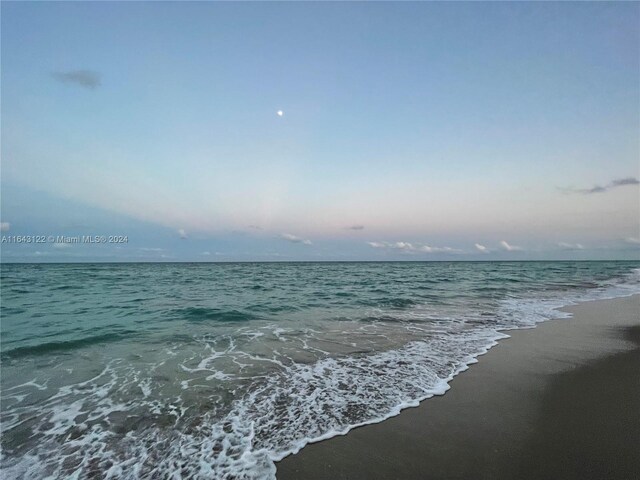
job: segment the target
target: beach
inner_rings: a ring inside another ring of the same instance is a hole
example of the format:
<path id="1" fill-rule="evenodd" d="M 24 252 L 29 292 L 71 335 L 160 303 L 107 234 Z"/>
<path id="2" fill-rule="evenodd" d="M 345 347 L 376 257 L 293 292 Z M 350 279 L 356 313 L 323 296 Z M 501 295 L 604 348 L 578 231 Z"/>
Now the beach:
<path id="1" fill-rule="evenodd" d="M 169 478 L 177 472 L 184 478 L 256 479 L 297 478 L 550 478 L 548 474 L 576 464 L 601 478 L 627 478 L 638 429 L 632 423 L 638 399 L 628 399 L 631 380 L 622 379 L 634 347 L 631 326 L 639 323 L 640 265 L 636 262 L 459 262 L 371 263 L 238 264 L 4 265 L 2 271 L 2 363 L 0 417 L 1 468 L 7 478 Z M 570 304 L 577 317 L 558 309 Z M 614 467 L 628 473 L 610 473 Z"/>
<path id="2" fill-rule="evenodd" d="M 277 479 L 406 479 L 499 478 L 626 479 L 637 478 L 640 467 L 637 447 L 640 443 L 640 370 L 640 294 L 624 298 L 587 302 L 561 309 L 574 314 L 572 318 L 547 321 L 531 329 L 513 331 L 467 370 L 454 378 L 446 394 L 425 400 L 416 408 L 405 409 L 398 415 L 379 423 L 354 429 L 347 434 L 307 446 L 297 454 L 287 457 L 277 464 Z"/>
<path id="3" fill-rule="evenodd" d="M 458 480 L 640 480 L 640 6 L 640 2 L 215 2 L 4 2 L 0 3 L 2 159 L 0 177 L 0 479 L 45 480 Z"/>

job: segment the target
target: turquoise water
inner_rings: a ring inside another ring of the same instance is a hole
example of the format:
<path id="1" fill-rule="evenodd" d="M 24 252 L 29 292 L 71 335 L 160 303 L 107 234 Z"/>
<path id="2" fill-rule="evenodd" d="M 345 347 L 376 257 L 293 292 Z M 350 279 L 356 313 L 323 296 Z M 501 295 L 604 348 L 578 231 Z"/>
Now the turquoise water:
<path id="1" fill-rule="evenodd" d="M 640 292 L 640 262 L 539 262 L 435 263 L 261 263 L 221 264 L 79 264 L 1 265 L 1 357 L 2 361 L 0 421 L 3 471 L 11 478 L 236 478 L 274 478 L 275 461 L 313 441 L 348 431 L 353 426 L 381 420 L 418 401 L 446 391 L 450 379 L 503 337 L 505 329 L 530 327 L 543 320 L 561 316 L 556 307 L 584 300 L 621 296 Z"/>

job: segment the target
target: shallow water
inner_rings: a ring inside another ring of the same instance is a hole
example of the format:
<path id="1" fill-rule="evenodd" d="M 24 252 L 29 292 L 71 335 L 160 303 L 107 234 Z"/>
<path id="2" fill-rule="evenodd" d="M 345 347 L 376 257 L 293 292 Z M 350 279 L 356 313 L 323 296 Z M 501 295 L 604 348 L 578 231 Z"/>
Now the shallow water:
<path id="1" fill-rule="evenodd" d="M 564 315 L 553 308 L 582 300 L 620 296 L 640 292 L 640 262 L 437 262 L 431 263 L 323 263 L 2 265 L 1 312 L 2 403 L 0 409 L 2 469 L 11 478 L 213 478 L 272 478 L 275 474 L 274 461 L 312 441 L 342 433 L 356 425 L 379 421 L 422 399 L 446 391 L 448 381 L 504 336 L 503 329 L 532 327 L 537 322 Z"/>

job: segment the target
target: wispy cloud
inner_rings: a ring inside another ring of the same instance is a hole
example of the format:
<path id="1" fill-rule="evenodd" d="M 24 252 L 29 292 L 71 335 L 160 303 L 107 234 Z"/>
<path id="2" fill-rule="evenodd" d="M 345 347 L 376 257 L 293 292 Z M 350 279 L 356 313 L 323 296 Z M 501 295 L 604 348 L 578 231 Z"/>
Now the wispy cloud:
<path id="1" fill-rule="evenodd" d="M 627 243 L 635 245 L 640 245 L 640 237 L 628 237 L 623 240 Z"/>
<path id="2" fill-rule="evenodd" d="M 475 244 L 475 249 L 482 253 L 489 253 L 490 251 L 486 246 L 476 243 Z"/>
<path id="3" fill-rule="evenodd" d="M 9 231 L 10 229 L 10 223 L 8 222 L 1 222 L 0 225 L 0 231 L 5 232 Z"/>
<path id="4" fill-rule="evenodd" d="M 304 239 L 295 235 L 287 233 L 284 233 L 280 235 L 280 239 L 281 238 L 288 241 L 292 243 L 298 243 L 306 245 L 312 245 L 312 241 L 308 239 Z"/>
<path id="5" fill-rule="evenodd" d="M 556 245 L 560 248 L 564 250 L 581 250 L 585 249 L 583 245 L 579 243 L 575 243 L 575 244 L 563 242 L 560 242 Z"/>
<path id="6" fill-rule="evenodd" d="M 63 242 L 53 243 L 53 248 L 58 249 L 66 249 L 71 247 L 73 245 L 70 243 Z"/>
<path id="7" fill-rule="evenodd" d="M 346 227 L 346 229 L 350 230 L 359 231 L 364 230 L 365 227 L 362 225 L 354 225 Z"/>
<path id="8" fill-rule="evenodd" d="M 370 247 L 400 251 L 406 253 L 461 253 L 461 251 L 448 246 L 440 247 L 435 247 L 425 244 L 399 241 L 397 242 L 367 242 Z"/>
<path id="9" fill-rule="evenodd" d="M 188 237 L 187 232 L 183 229 L 178 229 L 177 232 L 181 239 L 187 239 Z"/>
<path id="10" fill-rule="evenodd" d="M 628 177 L 621 179 L 613 180 L 610 185 L 610 188 L 627 185 L 636 185 L 640 184 L 640 181 L 634 177 Z"/>
<path id="11" fill-rule="evenodd" d="M 570 188 L 561 188 L 561 191 L 568 193 L 589 194 L 602 193 L 618 187 L 632 185 L 639 185 L 640 181 L 634 177 L 625 177 L 627 178 L 615 179 L 604 186 L 600 185 L 595 185 L 591 188 L 579 189 L 568 187 Z"/>
<path id="12" fill-rule="evenodd" d="M 74 84 L 85 88 L 94 89 L 100 86 L 101 83 L 100 74 L 94 71 L 88 70 L 76 70 L 72 71 L 63 71 L 53 72 L 52 75 L 58 81 L 69 84 Z"/>
<path id="13" fill-rule="evenodd" d="M 524 249 L 520 246 L 510 245 L 507 241 L 503 240 L 500 243 L 501 247 L 505 250 L 511 252 L 517 251 L 521 251 Z"/>

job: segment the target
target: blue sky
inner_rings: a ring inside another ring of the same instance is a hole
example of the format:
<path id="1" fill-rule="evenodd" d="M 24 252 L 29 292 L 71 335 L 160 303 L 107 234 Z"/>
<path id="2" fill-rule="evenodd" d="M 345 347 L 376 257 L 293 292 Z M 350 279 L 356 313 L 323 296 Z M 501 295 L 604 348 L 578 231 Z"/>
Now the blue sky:
<path id="1" fill-rule="evenodd" d="M 633 3 L 23 3 L 2 2 L 2 235 L 127 235 L 127 244 L 109 245 L 2 244 L 2 261 L 127 260 L 169 261 L 300 260 L 639 258 L 640 252 L 640 151 L 639 4 Z"/>

